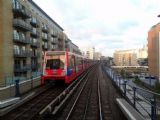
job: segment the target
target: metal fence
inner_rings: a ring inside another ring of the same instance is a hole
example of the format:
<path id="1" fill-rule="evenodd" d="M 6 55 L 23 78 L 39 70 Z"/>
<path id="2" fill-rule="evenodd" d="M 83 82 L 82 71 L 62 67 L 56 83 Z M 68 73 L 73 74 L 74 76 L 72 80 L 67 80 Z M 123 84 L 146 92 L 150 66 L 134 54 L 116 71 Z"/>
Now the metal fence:
<path id="1" fill-rule="evenodd" d="M 29 77 L 16 77 L 6 76 L 5 79 L 5 85 L 3 86 L 7 87 L 5 86 L 10 86 L 14 84 L 15 84 L 16 80 L 20 80 L 18 81 L 21 82 L 34 79 L 34 78 L 39 77 L 42 75 L 42 72 L 33 72 L 31 76 Z"/>
<path id="2" fill-rule="evenodd" d="M 147 90 L 137 86 L 137 85 L 132 82 L 132 80 L 126 79 L 124 79 L 118 74 L 113 70 L 110 68 L 103 67 L 107 74 L 113 82 L 116 87 L 120 90 L 123 95 L 131 105 L 145 117 L 146 119 L 151 120 L 156 120 L 160 119 L 160 94 Z"/>

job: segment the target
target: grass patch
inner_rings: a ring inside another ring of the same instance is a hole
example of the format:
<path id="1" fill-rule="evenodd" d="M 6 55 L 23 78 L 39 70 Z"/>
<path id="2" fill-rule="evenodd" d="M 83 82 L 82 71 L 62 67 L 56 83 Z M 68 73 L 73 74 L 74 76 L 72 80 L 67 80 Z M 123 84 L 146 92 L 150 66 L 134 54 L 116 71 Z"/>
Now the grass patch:
<path id="1" fill-rule="evenodd" d="M 143 82 L 137 77 L 135 77 L 135 80 L 133 80 L 134 83 L 138 85 L 138 86 L 152 91 L 158 93 L 160 93 L 160 83 L 158 82 L 155 83 L 155 86 L 151 86 L 146 84 Z"/>

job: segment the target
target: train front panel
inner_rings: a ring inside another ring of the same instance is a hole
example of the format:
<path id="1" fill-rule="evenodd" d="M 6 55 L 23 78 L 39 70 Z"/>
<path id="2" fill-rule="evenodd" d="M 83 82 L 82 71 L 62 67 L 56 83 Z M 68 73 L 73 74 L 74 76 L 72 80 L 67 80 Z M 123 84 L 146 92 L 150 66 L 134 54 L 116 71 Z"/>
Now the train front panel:
<path id="1" fill-rule="evenodd" d="M 66 69 L 65 65 L 66 59 L 65 61 L 66 57 L 65 52 L 57 51 L 58 52 L 52 51 L 50 52 L 46 52 L 44 60 L 43 73 L 42 79 L 42 83 L 43 85 L 46 81 L 50 81 L 55 80 L 53 81 L 61 80 L 65 80 L 66 72 L 65 67 Z"/>

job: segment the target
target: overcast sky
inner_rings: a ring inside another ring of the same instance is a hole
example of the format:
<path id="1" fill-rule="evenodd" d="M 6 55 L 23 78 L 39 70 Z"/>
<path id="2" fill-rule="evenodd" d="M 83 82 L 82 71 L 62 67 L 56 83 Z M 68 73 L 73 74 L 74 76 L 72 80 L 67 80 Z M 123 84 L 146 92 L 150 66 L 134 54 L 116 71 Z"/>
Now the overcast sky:
<path id="1" fill-rule="evenodd" d="M 160 18 L 157 17 L 158 14 L 160 14 L 160 0 L 33 0 L 52 18 L 62 27 L 67 35 L 75 44 L 79 46 L 80 49 L 83 49 L 88 46 L 94 46 L 96 50 L 102 52 L 103 55 L 107 56 L 111 56 L 115 50 L 120 50 L 136 48 L 140 48 L 147 43 L 147 37 L 148 31 L 152 26 L 160 21 Z"/>

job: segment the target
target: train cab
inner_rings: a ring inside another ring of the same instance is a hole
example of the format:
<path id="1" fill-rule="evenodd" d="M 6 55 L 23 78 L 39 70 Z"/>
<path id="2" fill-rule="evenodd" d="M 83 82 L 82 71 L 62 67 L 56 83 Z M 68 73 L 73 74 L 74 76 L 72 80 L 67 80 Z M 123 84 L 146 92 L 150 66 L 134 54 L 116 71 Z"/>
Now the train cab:
<path id="1" fill-rule="evenodd" d="M 43 71 L 42 82 L 44 83 L 45 81 L 54 80 L 64 80 L 65 78 L 66 73 L 65 66 L 65 60 L 66 56 L 65 52 L 59 52 L 61 51 L 55 52 L 53 54 L 52 50 L 51 52 L 47 52 L 45 53 L 45 57 L 43 67 Z"/>

